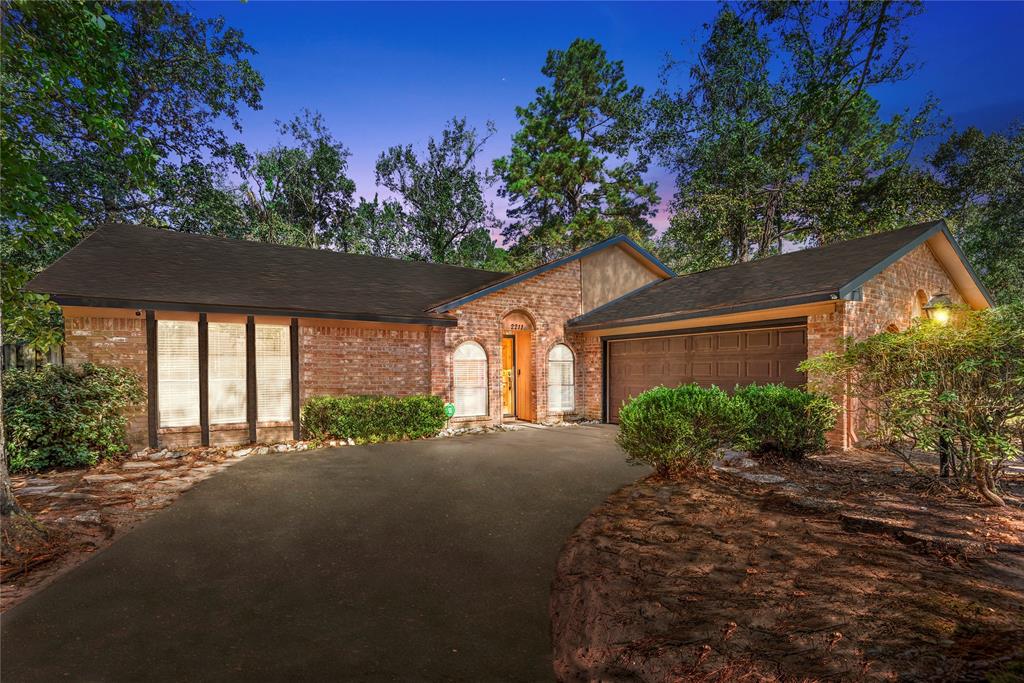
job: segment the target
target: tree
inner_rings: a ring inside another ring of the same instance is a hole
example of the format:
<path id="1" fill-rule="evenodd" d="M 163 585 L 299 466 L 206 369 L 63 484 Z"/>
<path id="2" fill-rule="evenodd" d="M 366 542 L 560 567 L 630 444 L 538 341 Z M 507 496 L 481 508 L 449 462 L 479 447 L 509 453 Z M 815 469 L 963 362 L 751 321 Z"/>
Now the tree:
<path id="1" fill-rule="evenodd" d="M 644 112 L 642 87 L 628 85 L 622 61 L 609 61 L 602 46 L 593 40 L 575 39 L 565 51 L 551 50 L 541 71 L 552 82 L 537 89 L 537 96 L 528 106 L 515 109 L 521 129 L 514 134 L 511 154 L 494 161 L 494 169 L 503 184 L 498 193 L 512 202 L 507 215 L 512 219 L 503 232 L 506 239 L 515 242 L 514 255 L 537 261 L 558 257 L 615 234 L 625 234 L 644 242 L 654 233 L 649 221 L 657 205 L 656 185 L 642 180 L 648 168 L 648 155 L 642 145 Z"/>
<path id="2" fill-rule="evenodd" d="M 74 204 L 63 194 L 48 171 L 86 145 L 99 155 L 117 155 L 131 172 L 127 181 L 142 188 L 154 168 L 155 157 L 148 139 L 126 125 L 123 116 L 130 107 L 130 92 L 123 68 L 123 31 L 99 3 L 59 1 L 45 3 L 3 2 L 0 86 L 5 109 L 0 128 L 0 153 L 3 159 L 3 190 L 0 194 L 3 268 L 0 294 L 4 339 L 15 338 L 45 348 L 58 338 L 52 325 L 55 307 L 44 299 L 19 291 L 34 271 L 33 255 L 51 256 L 74 241 L 82 220 Z M 12 494 L 3 439 L 0 435 L 0 514 L 3 518 L 3 552 L 5 556 L 20 543 L 45 542 L 46 531 L 25 515 Z"/>
<path id="3" fill-rule="evenodd" d="M 489 248 L 494 248 L 489 231 L 495 224 L 492 209 L 483 195 L 489 178 L 476 166 L 479 154 L 494 131 L 493 124 L 487 123 L 487 133 L 481 137 L 463 118 L 453 118 L 446 126 L 439 139 L 429 138 L 424 155 L 419 157 L 411 145 L 391 147 L 379 156 L 376 166 L 376 182 L 395 194 L 402 207 L 411 241 L 419 258 L 435 262 L 475 265 L 486 259 Z"/>
<path id="4" fill-rule="evenodd" d="M 355 224 L 354 233 L 361 236 L 361 241 L 354 251 L 382 257 L 402 259 L 414 254 L 415 250 L 404 213 L 400 204 L 393 200 L 381 201 L 375 193 L 372 203 L 361 197 L 355 211 Z"/>
<path id="5" fill-rule="evenodd" d="M 933 131 L 933 102 L 925 103 L 919 112 L 881 120 L 873 88 L 904 79 L 914 68 L 907 60 L 906 22 L 920 11 L 919 3 L 747 3 L 738 13 L 730 6 L 722 7 L 689 73 L 691 83 L 684 91 L 670 84 L 679 64 L 667 63 L 662 86 L 651 104 L 651 147 L 677 175 L 674 215 L 661 243 L 666 256 L 682 269 L 705 268 L 777 254 L 786 242 L 821 244 L 894 228 L 935 211 L 934 183 L 910 161 L 914 143 Z"/>
<path id="6" fill-rule="evenodd" d="M 215 184 L 224 173 L 226 136 L 221 126 L 225 120 L 238 129 L 240 106 L 259 107 L 262 79 L 245 58 L 253 51 L 239 31 L 225 26 L 224 19 L 199 19 L 178 5 L 167 2 L 120 3 L 59 1 L 53 3 L 3 2 L 4 66 L 2 78 L 4 106 L 3 295 L 6 304 L 7 338 L 44 348 L 60 340 L 59 318 L 47 298 L 19 292 L 21 285 L 71 247 L 100 222 L 127 220 L 158 225 L 175 222 L 192 231 L 226 231 L 236 216 L 230 195 Z"/>
<path id="7" fill-rule="evenodd" d="M 353 219 L 355 184 L 347 175 L 349 150 L 332 136 L 320 114 L 306 110 L 289 121 L 277 123 L 279 134 L 291 138 L 293 145 L 279 144 L 265 152 L 248 153 L 241 145 L 235 146 L 234 153 L 237 170 L 242 179 L 243 209 L 246 217 L 248 237 L 262 241 L 313 248 L 330 247 L 345 252 L 356 251 L 360 237 L 353 232 L 356 225 Z"/>
<path id="8" fill-rule="evenodd" d="M 971 262 L 977 268 L 982 279 L 998 302 L 1005 303 L 1024 301 L 1024 124 L 1019 124 L 1007 134 L 995 133 L 987 135 L 974 127 L 954 134 L 941 144 L 929 159 L 941 185 L 948 220 Z"/>

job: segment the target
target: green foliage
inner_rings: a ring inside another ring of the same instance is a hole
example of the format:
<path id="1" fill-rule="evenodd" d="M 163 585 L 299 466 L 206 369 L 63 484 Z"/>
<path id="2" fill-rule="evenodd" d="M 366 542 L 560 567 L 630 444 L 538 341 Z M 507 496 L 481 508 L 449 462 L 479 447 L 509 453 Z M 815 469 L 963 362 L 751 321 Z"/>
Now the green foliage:
<path id="1" fill-rule="evenodd" d="M 952 134 L 929 159 L 940 182 L 948 221 L 967 255 L 989 290 L 999 303 L 1008 303 L 1024 300 L 1024 123 L 1020 123 L 1008 134 L 994 133 L 987 135 L 974 127 Z"/>
<path id="2" fill-rule="evenodd" d="M 238 223 L 235 202 L 218 184 L 224 179 L 220 153 L 227 144 L 221 125 L 226 119 L 237 128 L 239 104 L 259 108 L 262 81 L 245 58 L 252 50 L 239 31 L 225 27 L 223 19 L 200 19 L 186 8 L 169 2 L 121 3 L 56 0 L 49 2 L 4 2 L 0 83 L 5 112 L 1 122 L 4 191 L 0 195 L 3 267 L 2 286 L 6 341 L 25 342 L 43 350 L 61 340 L 57 309 L 47 298 L 20 291 L 29 278 L 73 246 L 97 224 L 107 221 L 131 221 L 230 234 Z"/>
<path id="3" fill-rule="evenodd" d="M 306 110 L 292 119 L 278 124 L 278 133 L 293 140 L 291 145 L 280 143 L 265 152 L 248 153 L 240 144 L 234 147 L 235 165 L 242 180 L 242 202 L 247 223 L 247 237 L 261 241 L 313 248 L 332 247 L 344 252 L 356 251 L 358 236 L 353 233 L 355 184 L 347 175 L 349 150 L 329 132 L 321 115 Z"/>
<path id="4" fill-rule="evenodd" d="M 512 220 L 502 233 L 508 240 L 517 242 L 514 255 L 525 265 L 561 256 L 616 234 L 626 234 L 643 243 L 654 234 L 649 221 L 657 206 L 656 184 L 643 181 L 649 162 L 642 145 L 644 124 L 643 89 L 627 84 L 622 61 L 609 61 L 603 48 L 593 40 L 575 39 L 566 50 L 550 50 L 541 73 L 552 81 L 537 89 L 537 97 L 528 106 L 515 109 L 521 129 L 514 134 L 511 154 L 494 161 L 494 170 L 504 184 L 498 192 L 512 203 L 507 213 Z"/>
<path id="5" fill-rule="evenodd" d="M 995 492 L 1003 465 L 1009 460 L 1022 457 L 1020 425 L 1024 417 L 1024 302 L 982 311 L 958 310 L 947 326 L 921 319 L 905 332 L 885 332 L 860 341 L 848 340 L 843 352 L 826 354 L 806 361 L 801 367 L 820 385 L 834 390 L 846 386 L 850 395 L 859 399 L 871 425 L 868 437 L 907 459 L 914 450 L 937 451 L 941 442 L 948 444 L 953 460 L 953 477 L 963 485 L 973 481 L 984 497 L 993 502 L 1000 501 Z"/>
<path id="6" fill-rule="evenodd" d="M 672 84 L 678 65 L 670 61 L 664 70 L 663 85 L 651 102 L 651 147 L 677 175 L 676 211 L 660 244 L 663 256 L 680 270 L 704 269 L 777 254 L 785 241 L 823 243 L 893 229 L 916 219 L 933 217 L 937 206 L 933 181 L 909 161 L 912 145 L 932 131 L 930 101 L 917 114 L 882 120 L 873 90 L 905 78 L 914 67 L 906 62 L 905 24 L 922 9 L 917 3 L 876 3 L 778 2 L 723 5 L 682 89 Z"/>
<path id="7" fill-rule="evenodd" d="M 47 365 L 35 370 L 10 369 L 4 375 L 3 413 L 7 453 L 11 471 L 38 470 L 50 467 L 93 466 L 100 460 L 117 456 L 127 452 L 125 410 L 145 399 L 138 377 L 131 370 L 86 364 L 79 368 Z"/>
<path id="8" fill-rule="evenodd" d="M 490 180 L 476 165 L 481 151 L 495 130 L 493 124 L 488 121 L 486 134 L 481 136 L 462 118 L 454 118 L 446 125 L 439 140 L 431 136 L 422 156 L 418 155 L 411 145 L 393 146 L 381 154 L 376 165 L 377 182 L 397 195 L 405 216 L 408 232 L 417 258 L 437 262 L 474 266 L 486 260 L 493 245 L 489 230 L 495 225 L 492 209 L 484 197 L 484 189 Z"/>
<path id="9" fill-rule="evenodd" d="M 698 468 L 705 468 L 713 464 L 716 449 L 733 445 L 742 438 L 749 428 L 752 416 L 745 403 L 731 400 L 727 393 L 716 387 L 704 388 L 691 384 L 674 388 L 658 387 L 644 392 L 624 405 L 619 414 L 618 443 L 628 454 L 630 462 L 651 465 L 662 475 Z"/>
<path id="10" fill-rule="evenodd" d="M 744 403 L 752 416 L 745 440 L 751 447 L 763 451 L 776 451 L 788 457 L 798 459 L 809 453 L 822 450 L 826 447 L 825 434 L 834 427 L 839 408 L 828 396 L 775 384 L 760 385 L 752 384 L 745 387 L 736 387 L 732 400 Z"/>
<path id="11" fill-rule="evenodd" d="M 321 396 L 308 399 L 302 409 L 302 425 L 304 433 L 310 438 L 317 440 L 336 438 L 350 438 L 360 443 L 422 438 L 436 435 L 445 425 L 444 403 L 440 396 L 415 395 L 401 398 L 388 396 Z"/>

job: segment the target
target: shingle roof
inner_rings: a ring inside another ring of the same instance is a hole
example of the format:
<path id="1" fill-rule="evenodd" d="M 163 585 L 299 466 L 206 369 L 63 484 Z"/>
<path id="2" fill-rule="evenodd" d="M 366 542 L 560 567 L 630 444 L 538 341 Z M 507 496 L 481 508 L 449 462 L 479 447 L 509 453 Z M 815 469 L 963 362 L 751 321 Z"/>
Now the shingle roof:
<path id="1" fill-rule="evenodd" d="M 30 282 L 25 289 L 49 294 L 64 305 L 119 305 L 142 308 L 201 308 L 212 311 L 233 309 L 268 314 L 289 314 L 350 319 L 445 324 L 453 320 L 448 316 L 425 312 L 432 305 L 503 278 L 506 274 L 441 264 L 391 259 L 204 236 L 113 223 L 100 228 Z"/>
<path id="2" fill-rule="evenodd" d="M 611 324 L 636 324 L 774 307 L 837 298 L 846 294 L 843 290 L 877 266 L 902 250 L 945 227 L 941 220 L 909 226 L 902 229 L 720 268 L 684 275 L 658 282 L 589 312 L 570 321 L 570 326 L 578 328 L 607 327 Z"/>

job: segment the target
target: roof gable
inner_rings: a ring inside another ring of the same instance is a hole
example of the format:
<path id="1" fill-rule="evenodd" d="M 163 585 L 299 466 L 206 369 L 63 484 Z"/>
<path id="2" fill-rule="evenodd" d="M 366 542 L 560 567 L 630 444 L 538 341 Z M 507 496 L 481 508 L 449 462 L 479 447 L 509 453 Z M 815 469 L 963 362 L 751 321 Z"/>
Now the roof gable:
<path id="1" fill-rule="evenodd" d="M 583 329 L 606 327 L 612 324 L 638 324 L 770 308 L 843 298 L 854 298 L 862 285 L 897 260 L 927 241 L 958 286 L 964 289 L 965 299 L 975 307 L 991 306 L 991 300 L 942 220 L 910 226 L 897 230 L 739 264 L 676 277 L 631 293 L 570 321 L 570 326 Z M 941 245 L 948 245 L 944 257 Z"/>
<path id="2" fill-rule="evenodd" d="M 465 293 L 457 298 L 441 302 L 432 307 L 431 311 L 440 313 L 453 310 L 465 304 L 542 274 L 607 248 L 618 246 L 625 249 L 644 262 L 653 270 L 666 278 L 674 277 L 675 273 L 652 254 L 625 235 L 616 235 L 603 241 L 564 257 L 554 260 L 532 269 L 508 276 L 497 281 Z"/>

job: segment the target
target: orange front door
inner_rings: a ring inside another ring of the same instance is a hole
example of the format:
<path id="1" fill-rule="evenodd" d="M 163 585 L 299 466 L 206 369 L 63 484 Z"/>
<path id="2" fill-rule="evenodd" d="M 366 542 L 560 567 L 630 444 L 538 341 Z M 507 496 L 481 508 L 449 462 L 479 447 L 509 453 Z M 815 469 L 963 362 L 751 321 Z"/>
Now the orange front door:
<path id="1" fill-rule="evenodd" d="M 502 411 L 505 416 L 515 416 L 515 388 L 516 384 L 515 377 L 516 364 L 515 359 L 515 337 L 506 335 L 502 340 Z"/>

